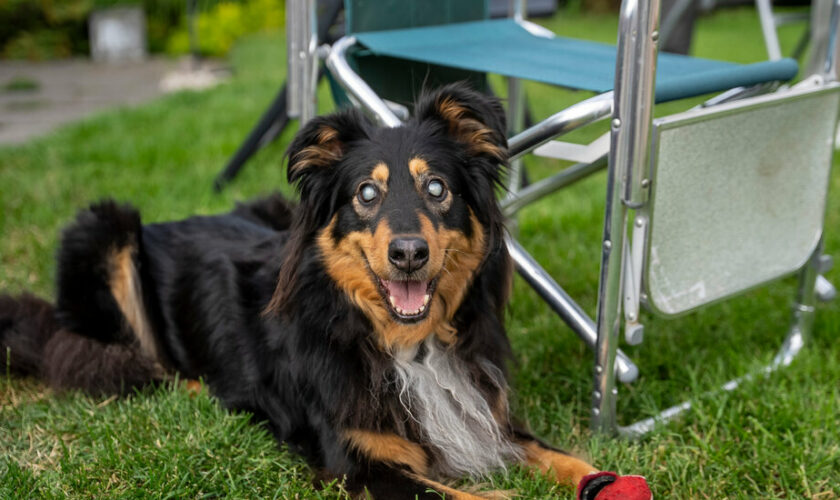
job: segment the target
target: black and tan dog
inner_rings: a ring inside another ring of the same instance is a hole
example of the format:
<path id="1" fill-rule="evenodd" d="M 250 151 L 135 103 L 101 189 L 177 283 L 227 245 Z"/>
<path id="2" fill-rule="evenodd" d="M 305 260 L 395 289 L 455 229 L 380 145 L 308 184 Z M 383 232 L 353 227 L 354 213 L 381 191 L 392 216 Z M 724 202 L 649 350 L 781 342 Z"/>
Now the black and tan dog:
<path id="1" fill-rule="evenodd" d="M 0 345 L 14 372 L 39 375 L 56 388 L 76 388 L 99 394 L 120 393 L 179 374 L 190 379 L 201 378 L 225 406 L 255 413 L 281 441 L 289 443 L 320 470 L 345 479 L 347 490 L 379 499 L 478 498 L 442 485 L 447 478 L 483 475 L 520 461 L 578 488 L 581 498 L 605 498 L 632 483 L 647 492 L 644 480 L 599 473 L 588 464 L 544 444 L 510 422 L 505 365 L 511 351 L 502 320 L 511 280 L 511 263 L 503 242 L 503 219 L 495 199 L 507 154 L 503 112 L 497 101 L 454 84 L 419 100 L 414 119 L 399 128 L 379 128 L 353 110 L 311 120 L 291 144 L 288 179 L 299 188 L 300 202 L 296 208 L 276 196 L 239 206 L 230 214 L 143 226 L 135 209 L 107 201 L 92 206 L 64 231 L 59 255 L 56 307 L 33 297 L 0 297 Z"/>

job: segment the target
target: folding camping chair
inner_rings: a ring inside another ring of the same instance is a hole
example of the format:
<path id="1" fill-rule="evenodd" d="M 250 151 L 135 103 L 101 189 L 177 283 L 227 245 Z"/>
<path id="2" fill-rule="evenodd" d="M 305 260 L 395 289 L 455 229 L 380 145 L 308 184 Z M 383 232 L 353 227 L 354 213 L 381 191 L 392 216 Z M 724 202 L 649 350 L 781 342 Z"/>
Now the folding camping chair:
<path id="1" fill-rule="evenodd" d="M 508 237 L 508 246 L 519 273 L 595 353 L 592 426 L 601 431 L 641 434 L 690 407 L 690 402 L 675 406 L 655 417 L 624 428 L 616 424 L 616 380 L 632 382 L 639 369 L 617 349 L 622 324 L 628 344 L 641 342 L 640 306 L 665 317 L 679 315 L 790 274 L 799 273 L 800 283 L 790 330 L 777 357 L 763 374 L 790 363 L 808 337 L 812 323 L 817 283 L 826 299 L 834 290 L 817 276 L 829 261 L 822 254 L 822 230 L 840 93 L 833 50 L 819 73 L 790 88 L 779 85 L 795 77 L 798 65 L 789 59 L 741 65 L 656 52 L 659 0 L 622 0 L 617 47 L 558 37 L 522 19 L 486 20 L 368 32 L 349 31 L 330 48 L 326 63 L 331 76 L 355 104 L 386 126 L 401 126 L 394 104 L 384 101 L 357 72 L 360 57 L 383 57 L 532 80 L 600 93 L 557 113 L 508 140 L 512 159 L 531 152 L 577 158 L 580 163 L 511 194 L 502 203 L 507 214 L 607 166 L 607 187 L 597 317 L 592 320 L 513 237 Z M 609 116 L 610 136 L 585 147 L 570 147 L 552 139 Z M 652 119 L 653 104 L 723 91 L 699 107 L 669 117 Z M 834 0 L 829 44 L 836 46 L 840 0 Z M 373 1 L 347 0 L 347 12 L 373 7 Z M 415 12 L 421 2 L 401 2 L 403 12 Z M 744 378 L 727 383 L 722 389 L 733 390 Z M 455 3 L 434 2 L 439 10 Z"/>

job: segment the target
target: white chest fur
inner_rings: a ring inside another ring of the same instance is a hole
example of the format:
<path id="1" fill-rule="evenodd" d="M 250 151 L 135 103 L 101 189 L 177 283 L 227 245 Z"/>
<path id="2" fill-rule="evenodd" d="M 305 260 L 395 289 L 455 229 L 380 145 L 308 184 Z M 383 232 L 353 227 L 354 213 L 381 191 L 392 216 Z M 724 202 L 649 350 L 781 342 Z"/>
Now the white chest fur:
<path id="1" fill-rule="evenodd" d="M 438 341 L 431 337 L 424 342 L 425 354 L 417 360 L 417 349 L 395 353 L 395 363 L 402 405 L 414 420 L 418 422 L 425 432 L 428 440 L 436 447 L 443 459 L 440 472 L 454 477 L 468 475 L 476 477 L 483 476 L 494 470 L 505 469 L 505 463 L 520 456 L 521 450 L 507 439 L 494 418 L 490 406 L 455 356 L 440 345 Z M 483 368 L 487 376 L 503 390 L 504 386 L 503 375 L 488 362 Z"/>

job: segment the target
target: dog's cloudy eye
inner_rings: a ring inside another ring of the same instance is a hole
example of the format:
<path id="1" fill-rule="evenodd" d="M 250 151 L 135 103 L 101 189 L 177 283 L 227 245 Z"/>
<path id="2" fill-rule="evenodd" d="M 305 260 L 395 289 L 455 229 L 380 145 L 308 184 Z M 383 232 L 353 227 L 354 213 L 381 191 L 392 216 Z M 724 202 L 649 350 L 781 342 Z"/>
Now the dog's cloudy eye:
<path id="1" fill-rule="evenodd" d="M 436 198 L 442 197 L 444 193 L 444 186 L 441 180 L 434 179 L 429 182 L 427 186 L 427 190 L 430 195 Z"/>
<path id="2" fill-rule="evenodd" d="M 359 191 L 358 196 L 359 200 L 364 203 L 370 203 L 375 200 L 378 195 L 378 190 L 373 184 L 367 183 L 362 185 Z"/>

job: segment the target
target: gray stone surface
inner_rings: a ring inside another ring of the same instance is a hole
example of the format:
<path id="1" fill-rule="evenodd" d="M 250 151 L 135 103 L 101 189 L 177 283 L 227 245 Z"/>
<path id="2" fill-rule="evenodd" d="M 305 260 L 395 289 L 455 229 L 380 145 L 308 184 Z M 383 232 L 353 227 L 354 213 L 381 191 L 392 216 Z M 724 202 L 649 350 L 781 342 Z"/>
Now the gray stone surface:
<path id="1" fill-rule="evenodd" d="M 149 100 L 163 93 L 160 83 L 164 76 L 178 68 L 179 62 L 167 59 L 149 59 L 143 62 L 117 65 L 93 63 L 87 60 L 71 60 L 44 62 L 0 61 L 0 144 L 15 144 L 45 133 L 64 123 L 79 119 L 101 110 L 111 107 L 135 105 Z M 10 90 L 6 87 L 10 82 L 23 80 L 35 82 L 38 88 L 31 90 Z"/>

